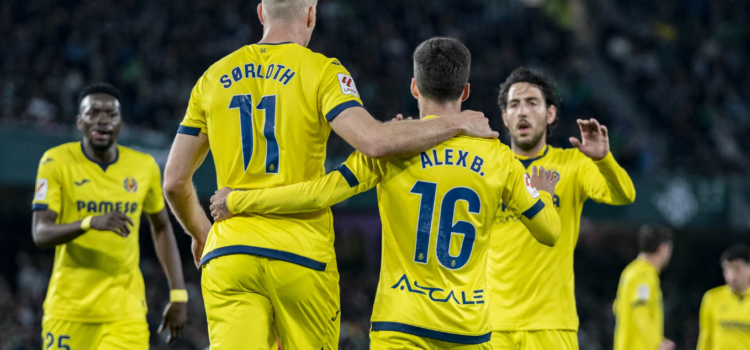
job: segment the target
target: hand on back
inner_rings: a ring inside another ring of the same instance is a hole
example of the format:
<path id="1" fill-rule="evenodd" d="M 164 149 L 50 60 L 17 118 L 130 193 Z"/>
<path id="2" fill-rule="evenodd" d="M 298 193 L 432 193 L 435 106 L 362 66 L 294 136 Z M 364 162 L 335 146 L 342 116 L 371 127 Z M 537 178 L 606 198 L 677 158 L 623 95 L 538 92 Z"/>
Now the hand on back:
<path id="1" fill-rule="evenodd" d="M 124 213 L 117 211 L 113 211 L 100 216 L 96 216 L 91 219 L 91 228 L 101 231 L 111 231 L 123 237 L 127 237 L 130 233 L 130 227 L 135 225 L 134 224 L 133 220 Z"/>
<path id="2" fill-rule="evenodd" d="M 555 195 L 554 194 L 555 187 L 558 181 L 558 178 L 553 171 L 546 171 L 543 166 L 538 168 L 534 165 L 531 170 L 531 182 L 534 187 L 539 191 L 543 191 L 547 192 L 551 195 Z"/>

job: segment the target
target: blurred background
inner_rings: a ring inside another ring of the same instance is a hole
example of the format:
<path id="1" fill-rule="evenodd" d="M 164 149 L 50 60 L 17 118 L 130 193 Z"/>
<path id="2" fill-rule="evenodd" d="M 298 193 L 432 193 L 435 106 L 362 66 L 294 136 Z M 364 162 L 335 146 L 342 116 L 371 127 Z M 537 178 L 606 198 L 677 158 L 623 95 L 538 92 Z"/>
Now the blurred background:
<path id="1" fill-rule="evenodd" d="M 576 118 L 596 118 L 609 127 L 613 154 L 633 177 L 638 194 L 634 205 L 618 208 L 586 204 L 575 262 L 581 350 L 611 349 L 614 325 L 612 306 L 621 270 L 637 255 L 635 232 L 642 223 L 662 223 L 676 229 L 675 258 L 662 275 L 667 335 L 682 349 L 694 349 L 698 333 L 698 311 L 703 292 L 723 283 L 718 259 L 722 250 L 734 242 L 750 243 L 750 78 L 750 7 L 746 0 L 403 0 L 318 0 L 318 23 L 309 48 L 338 59 L 352 72 L 367 109 L 382 121 L 400 114 L 419 115 L 408 88 L 412 75 L 411 53 L 418 43 L 435 35 L 458 37 L 472 50 L 472 95 L 464 107 L 483 111 L 497 131 L 503 128 L 497 103 L 498 86 L 513 69 L 522 65 L 543 71 L 556 79 L 563 102 L 559 111 L 560 124 L 549 143 L 569 148 L 568 137 L 577 135 Z M 82 137 L 75 128 L 78 92 L 91 82 L 108 81 L 125 92 L 121 101 L 125 124 L 119 143 L 153 154 L 162 167 L 195 82 L 212 63 L 242 46 L 259 41 L 263 33 L 256 14 L 257 1 L 164 0 L 159 2 L 138 0 L 2 0 L 0 8 L 0 236 L 0 349 L 40 349 L 42 306 L 53 261 L 53 251 L 36 249 L 31 238 L 31 203 L 37 164 L 45 149 Z M 335 206 L 336 247 L 341 273 L 342 326 L 341 349 L 368 349 L 369 318 L 379 271 L 380 223 L 372 191 Z M 164 275 L 155 257 L 148 228 L 141 228 L 142 269 L 146 282 L 153 349 L 204 349 L 208 344 L 198 271 L 192 267 L 188 238 L 175 223 L 190 294 L 190 325 L 184 339 L 169 347 L 155 331 L 169 296 Z M 204 202 L 216 188 L 212 162 L 209 158 L 194 179 Z M 334 134 L 329 141 L 327 166 L 331 169 L 353 150 Z"/>

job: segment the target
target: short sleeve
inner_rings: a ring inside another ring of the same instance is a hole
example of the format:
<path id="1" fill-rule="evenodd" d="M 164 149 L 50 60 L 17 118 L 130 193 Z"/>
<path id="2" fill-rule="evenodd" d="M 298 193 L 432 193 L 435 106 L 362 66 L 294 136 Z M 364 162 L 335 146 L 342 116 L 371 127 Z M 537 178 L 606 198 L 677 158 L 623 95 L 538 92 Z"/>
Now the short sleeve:
<path id="1" fill-rule="evenodd" d="M 158 164 L 151 158 L 151 177 L 149 183 L 148 191 L 145 198 L 143 206 L 143 211 L 148 214 L 156 214 L 165 208 L 165 202 L 162 189 L 161 173 Z"/>
<path id="2" fill-rule="evenodd" d="M 351 75 L 341 64 L 338 60 L 332 59 L 322 74 L 319 86 L 318 95 L 318 106 L 320 115 L 330 122 L 343 111 L 349 108 L 356 107 L 363 107 L 358 90 Z"/>
<path id="3" fill-rule="evenodd" d="M 366 190 L 374 186 L 381 182 L 383 170 L 380 160 L 366 156 L 359 151 L 355 151 L 344 163 L 335 169 L 340 172 L 351 188 L 352 187 L 360 187 Z"/>
<path id="4" fill-rule="evenodd" d="M 61 213 L 62 199 L 62 186 L 64 182 L 63 175 L 61 168 L 62 164 L 62 159 L 56 159 L 50 152 L 46 152 L 42 157 L 39 164 L 36 182 L 35 193 L 32 205 L 32 210 L 51 210 L 59 214 Z"/>
<path id="5" fill-rule="evenodd" d="M 207 134 L 206 112 L 203 107 L 202 101 L 203 97 L 203 89 L 206 78 L 205 73 L 197 82 L 192 91 L 185 117 L 181 123 L 177 133 L 180 133 L 195 136 L 199 135 L 200 132 Z"/>
<path id="6" fill-rule="evenodd" d="M 545 207 L 540 197 L 540 194 L 533 185 L 529 176 L 520 162 L 510 155 L 506 160 L 508 164 L 508 174 L 502 196 L 503 203 L 510 209 L 516 217 L 524 216 L 530 220 Z"/>

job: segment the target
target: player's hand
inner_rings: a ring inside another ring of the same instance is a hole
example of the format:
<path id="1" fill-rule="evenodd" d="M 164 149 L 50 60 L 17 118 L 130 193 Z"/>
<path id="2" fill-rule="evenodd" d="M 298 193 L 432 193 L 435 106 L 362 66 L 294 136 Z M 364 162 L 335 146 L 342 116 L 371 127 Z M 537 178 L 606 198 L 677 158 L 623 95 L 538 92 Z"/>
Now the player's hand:
<path id="1" fill-rule="evenodd" d="M 167 336 L 167 342 L 170 343 L 181 336 L 185 328 L 187 319 L 187 302 L 169 302 L 163 313 L 163 320 L 158 329 L 159 334 L 166 330 L 170 331 Z"/>
<path id="2" fill-rule="evenodd" d="M 676 344 L 672 341 L 668 339 L 664 338 L 666 339 L 663 339 L 659 346 L 659 350 L 675 350 L 676 348 Z"/>
<path id="3" fill-rule="evenodd" d="M 234 215 L 229 210 L 227 205 L 227 201 L 228 195 L 234 190 L 228 187 L 224 187 L 216 192 L 210 199 L 211 204 L 210 205 L 211 215 L 215 222 L 222 221 L 232 217 Z"/>
<path id="4" fill-rule="evenodd" d="M 546 171 L 543 166 L 538 168 L 534 165 L 531 170 L 531 182 L 534 187 L 539 191 L 545 191 L 554 197 L 554 192 L 556 185 L 558 181 L 558 177 L 551 171 Z"/>
<path id="5" fill-rule="evenodd" d="M 93 217 L 91 221 L 91 228 L 101 231 L 111 231 L 123 237 L 127 237 L 130 233 L 130 226 L 134 226 L 134 223 L 132 219 L 126 215 L 118 211 L 113 211 L 100 216 Z"/>
<path id="6" fill-rule="evenodd" d="M 196 266 L 196 268 L 200 268 L 200 263 L 205 245 L 205 240 L 199 240 L 193 237 L 192 239 L 191 246 L 191 250 L 194 258 L 194 262 Z"/>
<path id="7" fill-rule="evenodd" d="M 455 115 L 449 117 L 454 118 L 458 118 L 462 130 L 461 134 L 469 136 L 491 139 L 496 139 L 499 137 L 499 133 L 491 129 L 489 125 L 489 120 L 484 115 L 484 113 L 470 110 L 467 110 Z"/>
<path id="8" fill-rule="evenodd" d="M 588 157 L 596 161 L 603 159 L 610 151 L 608 134 L 608 130 L 604 125 L 600 125 L 598 121 L 593 118 L 589 120 L 577 120 L 581 134 L 581 141 L 574 137 L 570 137 L 569 140 L 573 146 L 577 148 Z"/>
<path id="9" fill-rule="evenodd" d="M 395 122 L 407 120 L 413 120 L 413 117 L 410 116 L 406 118 L 401 114 L 396 114 L 398 115 L 394 118 L 389 121 L 391 122 Z"/>

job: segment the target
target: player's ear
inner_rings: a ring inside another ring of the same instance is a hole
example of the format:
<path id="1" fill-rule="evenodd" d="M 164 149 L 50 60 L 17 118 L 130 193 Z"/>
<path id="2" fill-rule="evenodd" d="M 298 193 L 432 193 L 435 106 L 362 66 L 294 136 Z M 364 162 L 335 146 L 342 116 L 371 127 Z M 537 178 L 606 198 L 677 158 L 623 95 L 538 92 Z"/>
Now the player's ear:
<path id="1" fill-rule="evenodd" d="M 420 94 L 417 86 L 415 78 L 412 78 L 411 85 L 411 91 L 412 95 L 415 99 L 419 99 Z"/>
<path id="2" fill-rule="evenodd" d="M 504 126 L 507 128 L 509 128 L 509 124 L 507 120 L 507 116 L 506 111 L 505 109 L 501 109 L 502 118 Z"/>
<path id="3" fill-rule="evenodd" d="M 547 108 L 547 124 L 550 125 L 555 121 L 557 112 L 556 107 L 555 105 L 552 105 Z"/>
<path id="4" fill-rule="evenodd" d="M 79 113 L 76 118 L 76 125 L 79 130 L 83 131 L 83 126 L 82 115 Z"/>
<path id="5" fill-rule="evenodd" d="M 316 23 L 316 8 L 313 4 L 308 8 L 307 17 L 307 28 L 314 28 Z"/>
<path id="6" fill-rule="evenodd" d="M 263 24 L 264 26 L 264 21 L 262 13 L 263 11 L 262 2 L 258 4 L 257 11 L 258 16 L 262 26 Z"/>
<path id="7" fill-rule="evenodd" d="M 470 85 L 469 83 L 465 83 L 467 84 L 465 85 L 461 99 L 462 102 L 466 101 L 469 97 L 470 93 Z"/>

